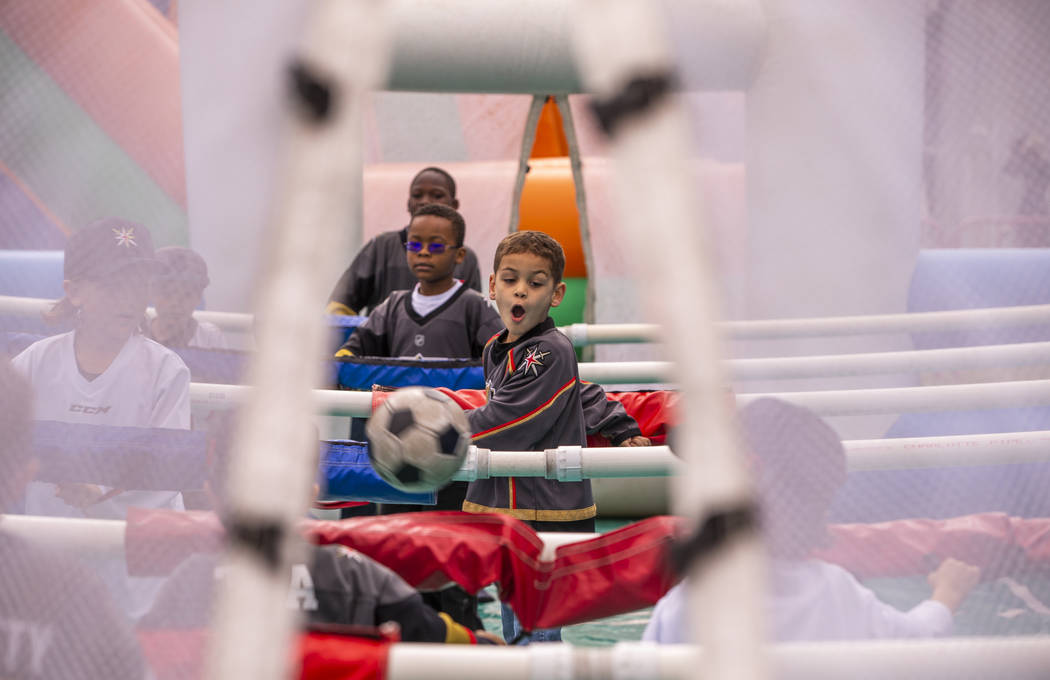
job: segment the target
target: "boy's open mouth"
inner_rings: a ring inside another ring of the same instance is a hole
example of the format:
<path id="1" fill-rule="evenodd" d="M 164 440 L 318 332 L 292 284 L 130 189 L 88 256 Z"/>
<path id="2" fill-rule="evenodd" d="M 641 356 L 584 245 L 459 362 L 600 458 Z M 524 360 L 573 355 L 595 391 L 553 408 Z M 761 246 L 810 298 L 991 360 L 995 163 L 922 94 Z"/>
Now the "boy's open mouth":
<path id="1" fill-rule="evenodd" d="M 526 313 L 526 309 L 520 304 L 516 304 L 511 308 L 510 312 L 512 319 L 516 322 L 520 322 L 524 317 Z"/>

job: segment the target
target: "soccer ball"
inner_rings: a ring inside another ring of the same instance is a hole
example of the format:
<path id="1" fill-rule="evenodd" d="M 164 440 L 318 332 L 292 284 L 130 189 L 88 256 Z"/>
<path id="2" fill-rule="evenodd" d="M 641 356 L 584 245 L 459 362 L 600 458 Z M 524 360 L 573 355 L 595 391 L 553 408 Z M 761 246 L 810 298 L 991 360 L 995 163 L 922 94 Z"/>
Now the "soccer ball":
<path id="1" fill-rule="evenodd" d="M 465 457 L 471 441 L 469 424 L 466 415 L 452 399 L 437 390 L 417 387 L 409 387 L 397 391 L 381 404 L 368 421 L 366 431 L 369 441 L 368 453 L 372 467 L 383 479 L 396 488 L 409 492 L 433 491 L 445 485 L 460 467 Z"/>

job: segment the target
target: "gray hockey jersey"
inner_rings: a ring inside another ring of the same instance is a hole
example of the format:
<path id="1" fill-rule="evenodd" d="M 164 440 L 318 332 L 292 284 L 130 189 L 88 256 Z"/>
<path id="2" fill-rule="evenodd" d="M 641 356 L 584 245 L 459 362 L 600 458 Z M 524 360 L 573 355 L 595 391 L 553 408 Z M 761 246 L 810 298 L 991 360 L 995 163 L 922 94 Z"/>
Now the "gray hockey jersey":
<path id="1" fill-rule="evenodd" d="M 405 248 L 408 227 L 398 231 L 384 232 L 366 243 L 337 283 L 330 297 L 328 309 L 329 313 L 359 314 L 375 308 L 393 292 L 414 287 L 418 280 L 408 267 Z M 463 261 L 457 265 L 454 271 L 455 278 L 462 280 L 466 287 L 481 291 L 481 280 L 477 257 L 468 246 Z"/>
<path id="2" fill-rule="evenodd" d="M 313 623 L 376 626 L 387 620 L 400 623 L 403 640 L 423 642 L 474 642 L 474 635 L 445 615 L 437 613 L 425 605 L 420 594 L 392 570 L 362 554 L 339 545 L 311 546 L 311 562 L 293 565 L 289 578 L 288 606 L 303 611 L 306 619 Z M 216 554 L 196 554 L 184 561 L 169 578 L 152 609 L 139 623 L 141 629 L 189 629 L 206 627 L 211 616 L 215 581 L 225 573 Z"/>
<path id="3" fill-rule="evenodd" d="M 483 356 L 487 386 L 487 404 L 468 412 L 474 444 L 492 450 L 537 451 L 564 445 L 586 445 L 585 424 L 576 356 L 570 341 L 556 329 L 550 317 L 514 343 L 504 343 L 506 330 L 487 344 Z M 470 483 L 463 509 L 468 512 L 498 512 L 528 521 L 559 522 L 578 521 L 594 517 L 596 511 L 589 481 L 565 482 L 536 478 L 512 478 L 481 479 Z"/>
<path id="4" fill-rule="evenodd" d="M 479 359 L 487 341 L 502 329 L 502 322 L 498 314 L 478 292 L 464 285 L 459 287 L 449 300 L 425 316 L 420 316 L 411 305 L 411 290 L 396 291 L 373 310 L 366 321 L 355 329 L 336 356 L 413 357 L 418 355 L 426 357 Z"/>

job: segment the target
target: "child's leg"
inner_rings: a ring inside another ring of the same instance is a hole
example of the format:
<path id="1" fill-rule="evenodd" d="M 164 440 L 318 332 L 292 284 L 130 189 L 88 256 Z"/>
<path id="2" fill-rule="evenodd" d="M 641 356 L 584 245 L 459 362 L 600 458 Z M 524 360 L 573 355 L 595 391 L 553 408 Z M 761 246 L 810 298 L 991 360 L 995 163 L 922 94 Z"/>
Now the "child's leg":
<path id="1" fill-rule="evenodd" d="M 591 518 L 585 520 L 561 522 L 531 521 L 527 522 L 532 528 L 538 532 L 595 532 L 595 520 Z M 521 633 L 521 626 L 510 607 L 505 604 L 501 603 L 501 616 L 503 624 L 504 639 L 509 643 Z M 534 630 L 517 643 L 525 646 L 531 642 L 562 642 L 561 628 Z"/>

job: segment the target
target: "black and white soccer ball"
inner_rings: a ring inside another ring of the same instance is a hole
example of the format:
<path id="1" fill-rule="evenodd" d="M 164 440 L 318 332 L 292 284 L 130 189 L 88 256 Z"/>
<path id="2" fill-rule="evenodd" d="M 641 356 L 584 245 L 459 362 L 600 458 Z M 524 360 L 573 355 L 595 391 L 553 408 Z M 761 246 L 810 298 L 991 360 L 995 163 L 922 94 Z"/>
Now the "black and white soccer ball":
<path id="1" fill-rule="evenodd" d="M 374 412 L 368 421 L 366 431 L 369 440 L 368 453 L 372 467 L 383 479 L 396 488 L 409 492 L 433 491 L 445 485 L 462 464 L 471 442 L 469 423 L 463 410 L 448 396 L 434 389 L 414 387 L 397 390 Z"/>

